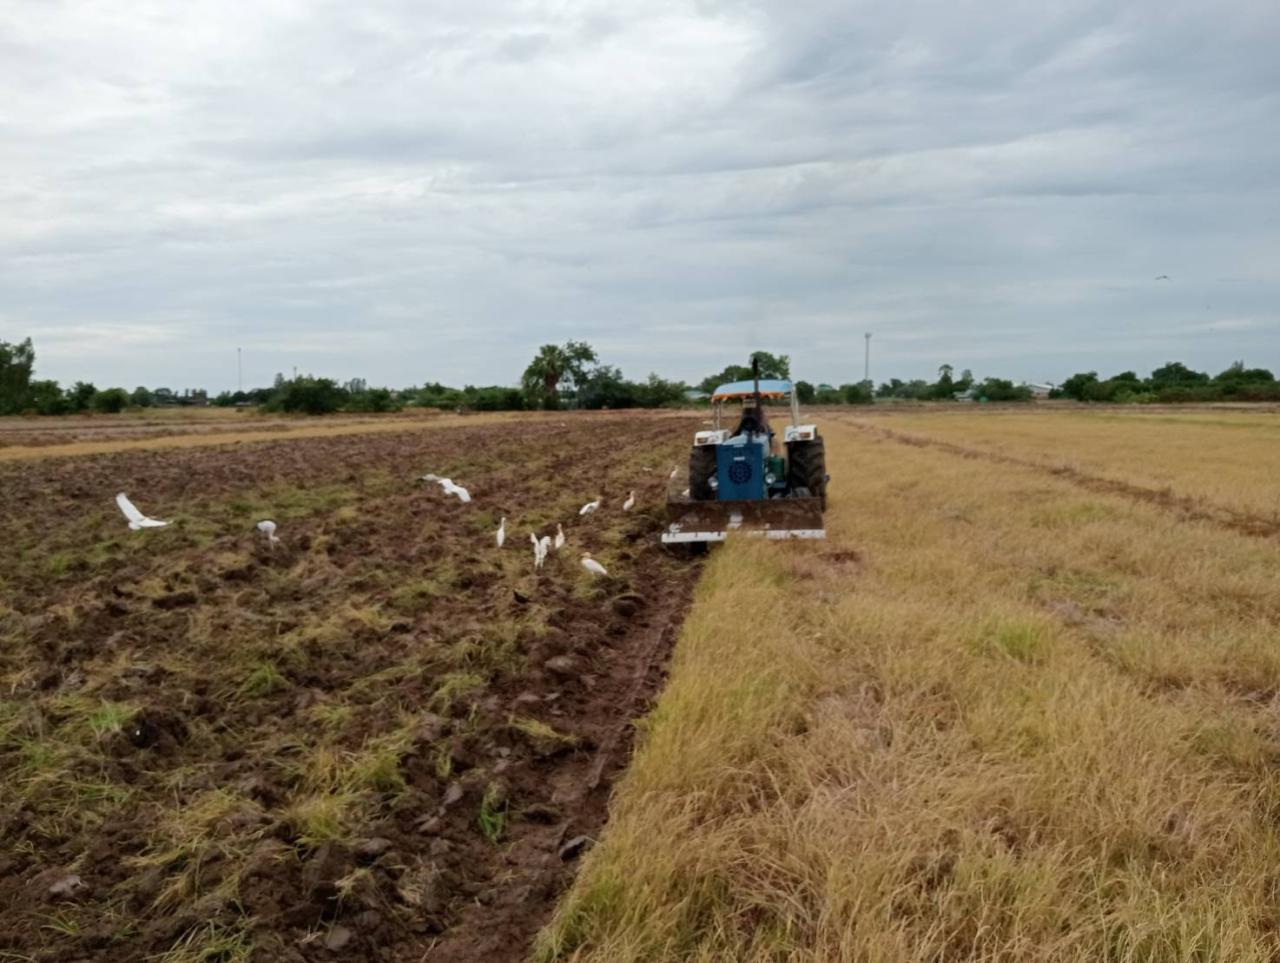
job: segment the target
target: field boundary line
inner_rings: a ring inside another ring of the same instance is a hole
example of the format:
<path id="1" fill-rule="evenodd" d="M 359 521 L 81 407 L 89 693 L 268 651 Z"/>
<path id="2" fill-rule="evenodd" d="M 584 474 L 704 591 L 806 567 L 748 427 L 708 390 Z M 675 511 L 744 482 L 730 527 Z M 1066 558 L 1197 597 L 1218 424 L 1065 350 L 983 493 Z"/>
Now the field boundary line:
<path id="1" fill-rule="evenodd" d="M 1208 522 L 1228 530 L 1253 537 L 1272 538 L 1280 537 L 1280 521 L 1223 507 L 1189 496 L 1176 494 L 1171 489 L 1158 489 L 1084 472 L 1068 465 L 1056 465 L 887 428 L 851 419 L 844 422 L 864 433 L 889 441 L 914 447 L 935 449 L 964 458 L 1029 469 L 1061 478 L 1081 488 L 1100 494 L 1119 496 L 1181 515 L 1185 519 Z"/>
<path id="2" fill-rule="evenodd" d="M 486 425 L 510 419 L 508 412 L 464 416 L 448 415 L 412 421 L 406 419 L 378 423 L 368 420 L 335 424 L 304 425 L 298 428 L 266 429 L 178 434 L 100 442 L 86 441 L 61 444 L 26 446 L 12 446 L 0 448 L 0 463 L 36 460 L 47 458 L 88 456 L 165 449 L 178 449 L 366 434 L 412 432 L 437 428 Z"/>

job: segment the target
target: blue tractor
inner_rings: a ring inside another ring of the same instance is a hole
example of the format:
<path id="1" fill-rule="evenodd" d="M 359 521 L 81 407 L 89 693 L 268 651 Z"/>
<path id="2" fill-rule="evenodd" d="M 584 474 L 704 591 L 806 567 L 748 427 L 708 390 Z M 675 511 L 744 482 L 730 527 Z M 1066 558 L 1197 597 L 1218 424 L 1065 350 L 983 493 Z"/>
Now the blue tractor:
<path id="1" fill-rule="evenodd" d="M 801 424 L 794 388 L 787 380 L 759 380 L 758 363 L 753 360 L 753 380 L 722 385 L 713 392 L 714 428 L 696 433 L 689 460 L 688 488 L 668 496 L 668 526 L 661 539 L 667 544 L 701 544 L 722 541 L 733 531 L 776 539 L 826 537 L 823 525 L 827 486 L 824 443 L 813 424 Z M 769 423 L 766 401 L 789 401 L 791 423 L 784 428 L 781 447 Z M 732 430 L 722 427 L 725 403 L 742 402 L 736 426 Z"/>

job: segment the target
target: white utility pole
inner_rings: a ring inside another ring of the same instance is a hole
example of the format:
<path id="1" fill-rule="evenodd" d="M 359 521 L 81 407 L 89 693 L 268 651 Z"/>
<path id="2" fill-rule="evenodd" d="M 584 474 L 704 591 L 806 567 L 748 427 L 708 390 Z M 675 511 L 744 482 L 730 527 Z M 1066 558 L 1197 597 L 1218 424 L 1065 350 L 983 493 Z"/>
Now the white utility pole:
<path id="1" fill-rule="evenodd" d="M 238 392 L 243 392 L 242 366 L 242 349 L 237 346 L 237 388 Z"/>
<path id="2" fill-rule="evenodd" d="M 865 336 L 864 371 L 864 382 L 870 382 L 870 370 L 869 366 L 871 333 L 869 331 Z"/>

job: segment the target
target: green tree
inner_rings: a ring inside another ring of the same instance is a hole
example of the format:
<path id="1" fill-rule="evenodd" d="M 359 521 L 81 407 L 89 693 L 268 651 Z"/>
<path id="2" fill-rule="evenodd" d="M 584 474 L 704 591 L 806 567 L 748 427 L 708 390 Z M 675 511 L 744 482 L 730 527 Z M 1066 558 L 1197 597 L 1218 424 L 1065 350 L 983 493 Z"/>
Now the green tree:
<path id="1" fill-rule="evenodd" d="M 24 410 L 30 410 L 42 415 L 60 415 L 70 413 L 71 407 L 66 396 L 57 382 L 52 380 L 38 380 L 30 382 L 26 401 L 24 405 Z"/>
<path id="2" fill-rule="evenodd" d="M 32 341 L 28 338 L 17 344 L 0 341 L 0 414 L 10 414 L 19 412 L 26 407 L 28 393 L 35 356 Z"/>
<path id="3" fill-rule="evenodd" d="M 816 391 L 814 385 L 807 381 L 801 380 L 794 383 L 794 388 L 798 401 L 802 404 L 812 404 L 816 396 Z"/>
<path id="4" fill-rule="evenodd" d="M 760 374 L 761 379 L 790 379 L 790 359 L 788 355 L 777 355 L 757 350 L 750 354 L 746 365 L 731 364 L 720 373 L 708 376 L 699 385 L 700 390 L 712 392 L 721 384 L 750 380 L 753 376 L 752 361 L 759 360 Z"/>
<path id="5" fill-rule="evenodd" d="M 842 402 L 846 404 L 872 404 L 874 400 L 870 382 L 863 381 L 858 383 L 842 385 L 839 390 Z"/>
<path id="6" fill-rule="evenodd" d="M 341 409 L 348 399 L 348 394 L 331 379 L 323 378 L 299 377 L 286 382 L 275 391 L 264 406 L 264 410 L 311 414 L 315 415 L 332 413 Z"/>
<path id="7" fill-rule="evenodd" d="M 1058 393 L 1066 397 L 1081 401 L 1087 400 L 1092 387 L 1098 384 L 1098 376 L 1096 371 L 1091 371 L 1074 374 L 1062 382 L 1058 389 Z"/>
<path id="8" fill-rule="evenodd" d="M 67 399 L 70 410 L 74 412 L 82 412 L 88 409 L 93 398 L 97 393 L 97 389 L 92 383 L 77 381 L 67 392 Z"/>
<path id="9" fill-rule="evenodd" d="M 522 375 L 521 388 L 531 408 L 555 409 L 561 407 L 561 392 L 575 390 L 585 378 L 585 365 L 597 362 L 597 356 L 593 348 L 585 342 L 568 341 L 564 346 L 543 345 Z"/>
<path id="10" fill-rule="evenodd" d="M 402 406 L 392 395 L 391 391 L 386 388 L 367 389 L 352 392 L 346 406 L 346 410 L 354 412 L 375 413 L 382 413 L 400 410 Z"/>
<path id="11" fill-rule="evenodd" d="M 1014 385 L 1010 380 L 994 378 L 988 378 L 974 387 L 979 398 L 991 401 L 1029 401 L 1032 397 L 1032 393 L 1029 387 L 1021 385 Z"/>
<path id="12" fill-rule="evenodd" d="M 1210 381 L 1209 375 L 1192 370 L 1180 362 L 1170 362 L 1165 365 L 1152 371 L 1149 381 L 1154 385 L 1162 386 L 1173 385 L 1193 385 Z"/>
<path id="13" fill-rule="evenodd" d="M 652 372 L 645 383 L 637 385 L 637 400 L 640 407 L 653 408 L 683 405 L 685 399 L 685 393 L 688 387 L 684 382 L 667 380 Z"/>
<path id="14" fill-rule="evenodd" d="M 951 400 L 958 389 L 952 377 L 953 367 L 949 364 L 942 364 L 939 369 L 939 378 L 932 388 L 932 396 L 937 399 L 944 400 Z"/>
<path id="15" fill-rule="evenodd" d="M 130 397 L 130 403 L 136 407 L 147 408 L 152 406 L 154 402 L 151 392 L 145 386 L 140 386 L 135 388 Z"/>
<path id="16" fill-rule="evenodd" d="M 98 391 L 92 396 L 91 403 L 95 410 L 102 413 L 119 413 L 129 406 L 130 394 L 123 388 L 116 387 Z"/>
<path id="17" fill-rule="evenodd" d="M 477 387 L 468 385 L 462 390 L 459 403 L 465 407 L 477 411 L 499 411 L 524 410 L 524 393 L 520 389 L 504 386 L 493 386 Z"/>

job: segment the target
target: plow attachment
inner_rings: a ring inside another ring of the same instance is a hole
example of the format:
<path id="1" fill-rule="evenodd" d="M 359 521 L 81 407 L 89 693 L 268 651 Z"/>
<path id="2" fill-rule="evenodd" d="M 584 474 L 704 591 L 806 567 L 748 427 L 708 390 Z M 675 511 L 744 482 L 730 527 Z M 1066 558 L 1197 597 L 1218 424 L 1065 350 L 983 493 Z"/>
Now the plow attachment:
<path id="1" fill-rule="evenodd" d="M 722 542 L 732 533 L 781 540 L 794 538 L 809 539 L 825 539 L 821 501 L 818 497 L 788 497 L 763 500 L 710 500 L 696 501 L 676 496 L 669 499 L 667 505 L 667 526 L 662 535 L 662 543 L 669 544 Z"/>

